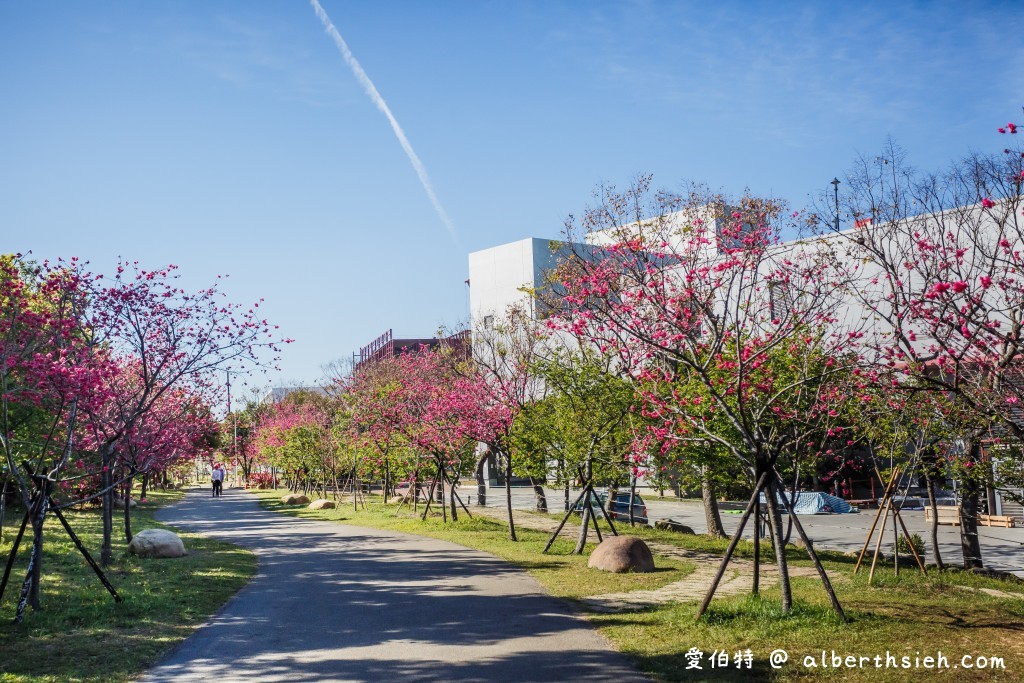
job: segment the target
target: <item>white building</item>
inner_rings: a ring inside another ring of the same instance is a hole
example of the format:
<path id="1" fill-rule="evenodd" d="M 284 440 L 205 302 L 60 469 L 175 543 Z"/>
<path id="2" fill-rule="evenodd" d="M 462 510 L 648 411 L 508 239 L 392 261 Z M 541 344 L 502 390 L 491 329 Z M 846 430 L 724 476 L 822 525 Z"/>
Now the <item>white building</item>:
<path id="1" fill-rule="evenodd" d="M 672 252 L 697 231 L 719 232 L 722 220 L 714 217 L 728 214 L 708 208 L 706 213 L 681 212 L 588 234 L 584 244 L 537 238 L 530 238 L 471 253 L 468 258 L 470 290 L 470 312 L 473 331 L 489 326 L 515 303 L 535 317 L 544 317 L 544 311 L 535 311 L 536 301 L 533 293 L 548 285 L 548 273 L 572 250 L 583 253 L 632 239 L 647 239 L 650 234 L 658 235 L 659 244 L 650 244 L 651 250 Z M 860 330 L 873 335 L 884 335 L 888 332 L 862 304 L 857 296 L 846 294 L 836 312 L 837 325 L 850 331 Z M 837 258 L 843 258 L 850 241 L 844 239 L 854 236 L 861 227 L 857 226 L 840 236 L 835 234 L 782 244 L 779 248 L 792 254 L 805 250 L 831 249 Z M 1022 515 L 1021 507 L 998 491 L 991 500 L 998 514 Z M 880 274 L 878 270 L 867 271 L 862 265 L 855 279 L 862 294 L 876 288 L 870 282 Z M 977 221 L 981 204 L 957 210 Z M 912 223 L 932 221 L 936 215 L 921 215 L 908 220 Z M 785 299 L 776 300 L 777 292 L 770 292 L 772 308 L 789 302 Z M 710 261 L 718 255 L 710 245 L 707 255 Z M 927 340 L 923 330 L 918 333 L 922 344 Z M 799 293 L 784 293 L 787 298 Z"/>
<path id="2" fill-rule="evenodd" d="M 544 286 L 547 273 L 557 265 L 560 255 L 564 255 L 569 247 L 565 242 L 540 238 L 528 238 L 518 241 L 470 253 L 469 258 L 470 309 L 472 329 L 478 329 L 478 325 L 489 326 L 488 318 L 492 321 L 516 303 L 535 316 L 533 292 Z"/>

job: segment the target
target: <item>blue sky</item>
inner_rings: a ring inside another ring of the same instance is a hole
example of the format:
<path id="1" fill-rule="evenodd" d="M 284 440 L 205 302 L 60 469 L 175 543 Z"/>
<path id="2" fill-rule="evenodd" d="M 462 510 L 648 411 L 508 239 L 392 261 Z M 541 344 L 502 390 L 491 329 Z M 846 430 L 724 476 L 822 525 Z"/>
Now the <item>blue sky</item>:
<path id="1" fill-rule="evenodd" d="M 1020 118 L 1024 97 L 1024 15 L 1016 2 L 791 3 L 787 2 L 320 2 L 409 137 L 459 238 L 451 240 L 385 117 L 371 102 L 307 2 L 37 2 L 1 0 L 0 16 L 0 251 L 32 251 L 37 259 L 76 255 L 109 272 L 119 255 L 153 267 L 175 262 L 189 287 L 205 286 L 224 273 L 230 298 L 245 304 L 264 297 L 266 315 L 297 341 L 286 349 L 280 374 L 258 382 L 314 382 L 323 364 L 345 356 L 389 327 L 399 336 L 430 336 L 439 325 L 455 326 L 467 317 L 466 253 L 528 236 L 557 237 L 567 216 L 585 208 L 597 183 L 626 184 L 639 173 L 653 173 L 655 185 L 670 187 L 695 179 L 735 195 L 745 188 L 803 206 L 860 154 L 874 154 L 891 135 L 921 168 L 937 168 L 967 151 L 999 148 L 995 127 Z"/>

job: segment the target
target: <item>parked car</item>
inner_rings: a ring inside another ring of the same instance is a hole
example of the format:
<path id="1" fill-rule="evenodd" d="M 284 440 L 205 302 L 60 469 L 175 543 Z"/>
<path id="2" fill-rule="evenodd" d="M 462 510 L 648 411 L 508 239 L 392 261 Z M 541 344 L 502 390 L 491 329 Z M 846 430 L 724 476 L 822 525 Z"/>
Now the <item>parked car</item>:
<path id="1" fill-rule="evenodd" d="M 597 491 L 597 495 L 612 519 L 616 521 L 629 522 L 630 496 L 628 491 L 620 491 L 615 494 L 614 500 L 609 503 L 607 491 Z M 649 521 L 646 506 L 640 494 L 635 494 L 633 498 L 633 516 L 634 522 L 646 525 Z M 599 506 L 592 502 L 593 515 L 603 516 Z M 577 513 L 582 513 L 583 504 L 581 500 L 573 510 Z"/>

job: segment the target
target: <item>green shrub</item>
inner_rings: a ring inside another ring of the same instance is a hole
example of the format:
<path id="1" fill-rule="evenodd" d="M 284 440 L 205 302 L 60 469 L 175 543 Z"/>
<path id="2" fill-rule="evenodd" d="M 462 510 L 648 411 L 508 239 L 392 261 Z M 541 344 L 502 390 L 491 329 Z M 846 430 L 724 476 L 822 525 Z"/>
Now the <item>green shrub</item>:
<path id="1" fill-rule="evenodd" d="M 921 535 L 915 533 L 911 535 L 909 544 L 906 536 L 900 536 L 897 541 L 897 552 L 900 554 L 912 554 L 911 549 L 911 544 L 918 555 L 923 555 L 925 546 Z"/>

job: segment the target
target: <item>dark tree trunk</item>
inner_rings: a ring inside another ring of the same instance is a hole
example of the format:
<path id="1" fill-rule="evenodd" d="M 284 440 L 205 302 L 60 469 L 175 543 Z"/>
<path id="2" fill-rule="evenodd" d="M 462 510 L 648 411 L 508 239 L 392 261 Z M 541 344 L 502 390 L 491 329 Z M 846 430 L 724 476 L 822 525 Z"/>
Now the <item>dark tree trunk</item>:
<path id="1" fill-rule="evenodd" d="M 530 477 L 531 484 L 534 490 L 536 502 L 535 503 L 536 512 L 547 513 L 548 509 L 546 497 L 542 483 L 538 483 L 533 477 Z"/>
<path id="2" fill-rule="evenodd" d="M 113 560 L 112 543 L 113 513 L 113 506 L 114 492 L 112 486 L 113 475 L 111 469 L 111 465 L 113 461 L 112 453 L 105 449 L 102 458 L 101 486 L 104 492 L 102 496 L 102 539 L 100 563 L 103 567 L 109 566 Z"/>
<path id="3" fill-rule="evenodd" d="M 518 541 L 514 522 L 512 500 L 511 489 L 512 467 L 511 456 L 507 453 L 503 455 L 505 466 L 505 489 L 507 514 L 510 540 Z"/>
<path id="4" fill-rule="evenodd" d="M 34 610 L 41 610 L 40 594 L 43 541 L 43 525 L 45 517 L 45 505 L 41 502 L 33 516 L 31 523 L 33 535 L 31 575 L 30 579 L 31 583 L 28 595 L 28 605 Z"/>
<path id="5" fill-rule="evenodd" d="M 143 475 L 140 494 L 140 500 L 145 500 L 147 496 L 150 476 L 148 473 Z"/>
<path id="6" fill-rule="evenodd" d="M 573 551 L 574 554 L 582 554 L 586 544 L 588 536 L 591 513 L 591 493 L 588 491 L 584 497 L 583 501 L 582 521 L 576 545 Z"/>
<path id="7" fill-rule="evenodd" d="M 591 506 L 592 505 L 591 498 L 593 494 L 591 487 L 592 477 L 592 462 L 588 458 L 585 471 L 585 479 L 583 484 L 586 488 L 586 494 L 583 500 L 583 510 L 581 527 L 577 542 L 573 552 L 581 555 L 585 547 L 588 535 L 588 527 L 592 513 Z"/>
<path id="8" fill-rule="evenodd" d="M 929 525 L 929 539 L 933 556 L 937 569 L 941 570 L 945 568 L 941 556 L 938 543 L 938 527 L 937 508 L 935 492 L 935 483 L 930 465 L 925 468 L 926 483 L 931 513 L 931 519 Z"/>
<path id="9" fill-rule="evenodd" d="M 453 523 L 458 519 L 456 494 L 455 489 L 458 483 L 457 473 L 453 472 L 453 476 L 450 481 L 449 498 L 451 516 Z M 443 486 L 444 478 L 442 478 L 442 490 Z"/>
<path id="10" fill-rule="evenodd" d="M 489 454 L 485 453 L 477 460 L 475 471 L 475 475 L 477 486 L 477 506 L 486 506 L 487 502 L 487 483 L 484 477 L 483 471 Z"/>
<path id="11" fill-rule="evenodd" d="M 715 538 L 726 538 L 715 491 L 706 467 L 702 467 L 701 480 L 702 498 L 706 523 L 709 535 Z"/>
<path id="12" fill-rule="evenodd" d="M 986 479 L 985 490 L 987 512 L 990 516 L 997 514 L 997 493 L 994 485 L 995 477 L 994 465 L 990 459 L 986 459 L 983 463 L 978 465 L 984 467 L 987 475 Z"/>
<path id="13" fill-rule="evenodd" d="M 133 537 L 131 527 L 131 494 L 133 478 L 129 478 L 125 485 L 123 503 L 124 501 L 124 526 L 126 543 L 131 543 Z"/>
<path id="14" fill-rule="evenodd" d="M 781 515 L 776 497 L 777 493 L 777 484 L 770 480 L 766 487 L 765 494 L 772 532 L 772 539 L 775 550 L 777 564 L 779 572 L 781 595 L 781 605 L 783 613 L 788 613 L 792 608 L 792 596 L 783 536 Z"/>
<path id="15" fill-rule="evenodd" d="M 981 491 L 981 485 L 969 475 L 963 478 L 963 493 L 961 499 L 961 515 L 960 523 L 961 545 L 965 569 L 983 568 L 983 564 L 978 527 L 979 502 Z M 968 452 L 970 460 L 976 463 L 981 463 L 981 451 L 980 442 L 975 438 L 971 441 Z"/>
<path id="16" fill-rule="evenodd" d="M 960 529 L 962 550 L 965 569 L 983 568 L 983 563 L 978 530 L 979 499 L 980 493 L 977 486 L 972 483 L 965 482 L 961 504 L 961 522 Z"/>

